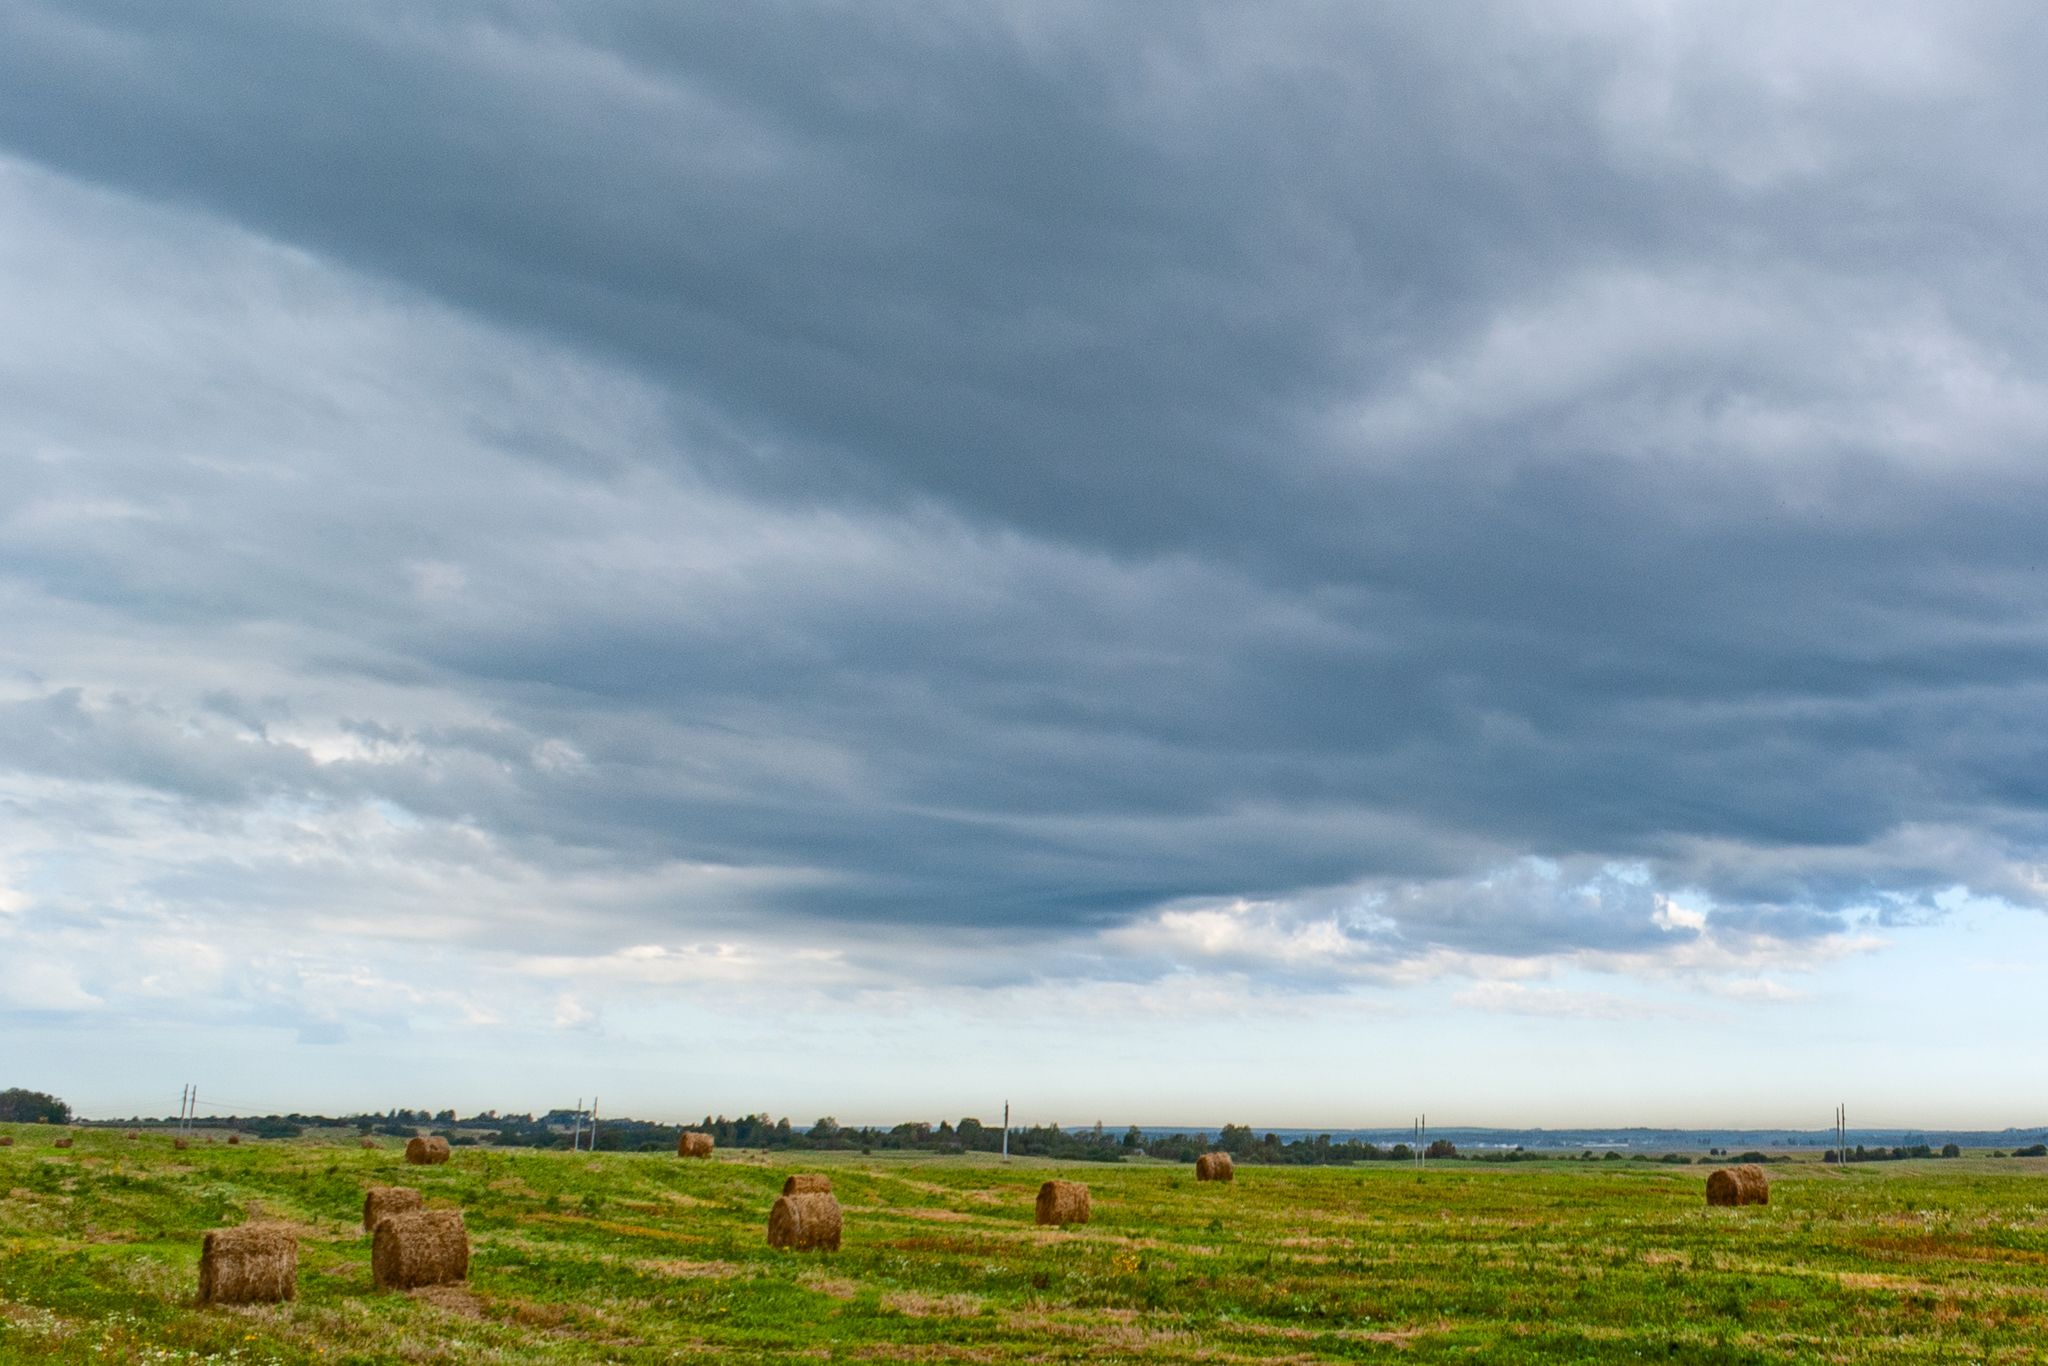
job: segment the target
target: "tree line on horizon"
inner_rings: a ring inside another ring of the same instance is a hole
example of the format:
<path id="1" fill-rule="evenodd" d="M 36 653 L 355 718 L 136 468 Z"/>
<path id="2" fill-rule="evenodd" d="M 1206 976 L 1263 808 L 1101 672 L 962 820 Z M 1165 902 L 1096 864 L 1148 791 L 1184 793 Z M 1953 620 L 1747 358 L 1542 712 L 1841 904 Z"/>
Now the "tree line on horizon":
<path id="1" fill-rule="evenodd" d="M 890 1126 L 843 1126 L 827 1115 L 806 1128 L 764 1113 L 733 1118 L 709 1115 L 689 1125 L 620 1117 L 599 1119 L 594 1140 L 595 1151 L 670 1151 L 685 1131 L 708 1132 L 720 1148 L 801 1151 L 1003 1152 L 1004 1130 L 968 1116 L 955 1123 L 914 1121 Z M 1337 1140 L 1328 1133 L 1288 1140 L 1273 1132 L 1258 1134 L 1251 1126 L 1225 1124 L 1213 1138 L 1206 1132 L 1148 1135 L 1135 1124 L 1119 1135 L 1099 1124 L 1075 1131 L 1052 1123 L 1010 1128 L 1007 1151 L 1015 1156 L 1114 1163 L 1138 1156 L 1190 1163 L 1203 1153 L 1222 1151 L 1249 1165 L 1341 1166 L 1364 1162 L 1414 1161 L 1417 1151 L 1406 1142 L 1384 1147 L 1362 1139 Z M 453 1109 L 434 1111 L 394 1108 L 383 1112 L 330 1116 L 302 1114 L 208 1117 L 199 1122 L 260 1138 L 294 1138 L 313 1128 L 354 1128 L 360 1135 L 408 1138 L 422 1134 L 440 1135 L 457 1147 L 557 1149 L 592 1145 L 590 1116 L 565 1107 L 540 1114 L 501 1114 L 493 1109 L 461 1119 Z M 15 1088 L 0 1092 L 0 1122 L 71 1122 L 71 1108 L 56 1096 Z M 1420 1155 L 1427 1159 L 1489 1162 L 1556 1161 L 1561 1155 L 1552 1150 L 1496 1149 L 1462 1154 L 1450 1139 L 1432 1140 Z M 1847 1160 L 1861 1162 L 1937 1156 L 1927 1144 L 1854 1150 Z M 78 1121 L 104 1125 L 167 1125 L 178 1121 L 132 1117 L 128 1120 Z M 1631 1155 L 1634 1161 L 1691 1162 L 1678 1153 Z M 1577 1156 L 1582 1160 L 1623 1160 L 1617 1151 L 1598 1156 L 1589 1150 Z M 2048 1155 L 2048 1147 L 2015 1150 L 2014 1156 Z M 1726 1160 L 1771 1161 L 1761 1151 Z M 1961 1150 L 1949 1143 L 1938 1154 L 1955 1157 Z M 1831 1150 L 1823 1160 L 1839 1160 Z"/>
<path id="2" fill-rule="evenodd" d="M 843 1126 L 827 1115 L 805 1128 L 763 1113 L 735 1118 L 708 1115 L 694 1124 L 673 1124 L 622 1117 L 599 1119 L 594 1140 L 595 1151 L 671 1151 L 685 1130 L 709 1133 L 719 1147 L 760 1150 L 835 1151 L 1001 1152 L 1005 1149 L 1003 1129 L 970 1117 L 954 1122 L 911 1121 L 889 1127 Z M 1118 1135 L 1098 1125 L 1077 1131 L 1049 1123 L 1009 1129 L 1007 1151 L 1016 1156 L 1116 1163 L 1138 1155 L 1190 1163 L 1204 1152 L 1225 1151 L 1242 1163 L 1278 1165 L 1344 1165 L 1356 1162 L 1413 1160 L 1415 1151 L 1405 1142 L 1386 1148 L 1361 1140 L 1336 1141 L 1329 1133 L 1290 1141 L 1270 1132 L 1260 1137 L 1250 1126 L 1225 1124 L 1213 1140 L 1206 1132 L 1148 1136 L 1135 1124 Z M 457 1147 L 477 1146 L 563 1149 L 592 1143 L 589 1117 L 564 1108 L 537 1115 L 486 1111 L 464 1118 L 451 1109 L 432 1111 L 394 1108 L 385 1112 L 328 1117 L 324 1115 L 210 1116 L 201 1123 L 261 1138 L 293 1138 L 312 1128 L 353 1128 L 360 1134 L 405 1138 L 436 1133 Z M 1426 1150 L 1426 1157 L 1442 1159 L 1460 1156 L 1449 1140 L 1436 1140 Z M 97 1123 L 129 1126 L 174 1122 L 136 1117 Z M 1487 1155 L 1495 1160 L 1512 1160 L 1521 1154 Z"/>

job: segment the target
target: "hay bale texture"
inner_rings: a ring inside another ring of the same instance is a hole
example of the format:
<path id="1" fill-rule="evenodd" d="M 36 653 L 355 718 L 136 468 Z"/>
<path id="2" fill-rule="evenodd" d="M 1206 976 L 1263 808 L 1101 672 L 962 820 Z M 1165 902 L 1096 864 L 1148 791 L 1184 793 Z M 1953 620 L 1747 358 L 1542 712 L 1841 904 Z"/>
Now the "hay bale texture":
<path id="1" fill-rule="evenodd" d="M 362 1225 L 366 1232 L 373 1232 L 384 1218 L 424 1208 L 424 1199 L 421 1192 L 412 1188 L 385 1186 L 373 1186 L 367 1191 L 364 1206 Z"/>
<path id="2" fill-rule="evenodd" d="M 360 1140 L 359 1147 L 364 1150 L 374 1150 L 379 1146 L 375 1140 L 371 1138 L 365 1137 Z"/>
<path id="3" fill-rule="evenodd" d="M 184 1138 L 180 1137 L 174 1139 L 174 1149 L 182 1151 L 188 1148 L 188 1141 Z"/>
<path id="4" fill-rule="evenodd" d="M 450 1209 L 420 1209 L 383 1217 L 373 1230 L 372 1259 L 373 1284 L 380 1290 L 400 1290 L 463 1281 L 467 1277 L 470 1249 L 462 1212 Z"/>
<path id="5" fill-rule="evenodd" d="M 407 1163 L 417 1165 L 432 1165 L 446 1163 L 450 1156 L 450 1146 L 445 1138 L 413 1136 L 407 1143 L 405 1153 Z"/>
<path id="6" fill-rule="evenodd" d="M 827 1175 L 818 1173 L 800 1173 L 790 1175 L 785 1181 L 782 1190 L 782 1195 L 791 1195 L 803 1193 L 832 1193 L 831 1179 Z"/>
<path id="7" fill-rule="evenodd" d="M 680 1134 L 677 1152 L 680 1157 L 709 1157 L 714 1149 L 714 1142 L 711 1135 L 699 1132 L 690 1131 Z"/>
<path id="8" fill-rule="evenodd" d="M 841 1208 L 830 1192 L 800 1192 L 779 1196 L 771 1210 L 768 1225 L 768 1242 L 771 1247 L 803 1251 L 838 1251 L 841 1243 L 842 1223 Z"/>
<path id="9" fill-rule="evenodd" d="M 1200 1155 L 1195 1162 L 1197 1181 L 1234 1182 L 1234 1165 L 1229 1153 L 1213 1152 Z"/>
<path id="10" fill-rule="evenodd" d="M 1088 1222 L 1090 1213 L 1089 1188 L 1084 1183 L 1062 1180 L 1048 1180 L 1041 1185 L 1036 1201 L 1036 1223 L 1040 1225 L 1059 1225 Z"/>
<path id="11" fill-rule="evenodd" d="M 1756 1164 L 1746 1164 L 1738 1167 L 1718 1169 L 1709 1175 L 1706 1186 L 1707 1203 L 1711 1206 L 1767 1205 L 1769 1201 L 1769 1182 L 1766 1173 Z"/>
<path id="12" fill-rule="evenodd" d="M 235 1133 L 231 1133 L 226 1140 L 229 1145 L 239 1145 L 242 1141 L 240 1135 Z"/>
<path id="13" fill-rule="evenodd" d="M 73 1147 L 74 1141 L 72 1137 L 67 1136 L 56 1140 L 54 1146 L 60 1149 L 69 1149 Z"/>
<path id="14" fill-rule="evenodd" d="M 10 1135 L 0 1135 L 0 1147 L 9 1147 L 14 1146 L 15 1139 Z"/>
<path id="15" fill-rule="evenodd" d="M 282 1226 L 258 1224 L 208 1231 L 204 1236 L 199 1278 L 199 1301 L 202 1305 L 268 1303 L 294 1300 L 296 1293 L 298 1251 L 297 1236 Z"/>

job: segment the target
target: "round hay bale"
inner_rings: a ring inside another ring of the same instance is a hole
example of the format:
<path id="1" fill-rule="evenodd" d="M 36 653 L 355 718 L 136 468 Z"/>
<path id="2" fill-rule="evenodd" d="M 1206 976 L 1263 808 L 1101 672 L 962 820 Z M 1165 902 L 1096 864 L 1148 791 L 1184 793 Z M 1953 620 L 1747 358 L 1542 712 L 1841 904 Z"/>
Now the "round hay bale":
<path id="1" fill-rule="evenodd" d="M 831 1179 L 827 1175 L 819 1173 L 800 1173 L 790 1175 L 785 1181 L 782 1190 L 782 1195 L 791 1195 L 805 1193 L 832 1193 Z"/>
<path id="2" fill-rule="evenodd" d="M 768 1224 L 768 1242 L 770 1247 L 804 1251 L 815 1250 L 838 1251 L 841 1243 L 842 1215 L 836 1198 L 828 1191 L 780 1195 L 772 1208 Z"/>
<path id="3" fill-rule="evenodd" d="M 714 1143 L 711 1135 L 693 1131 L 686 1131 L 680 1135 L 677 1150 L 678 1156 L 689 1157 L 709 1157 L 713 1151 Z"/>
<path id="4" fill-rule="evenodd" d="M 1038 1225 L 1059 1225 L 1088 1222 L 1090 1214 L 1090 1197 L 1088 1188 L 1084 1183 L 1062 1180 L 1048 1180 L 1042 1184 L 1037 1196 L 1035 1218 Z"/>
<path id="5" fill-rule="evenodd" d="M 0 1147 L 13 1147 L 15 1141 L 13 1135 L 0 1135 Z"/>
<path id="6" fill-rule="evenodd" d="M 1746 1164 L 1738 1167 L 1718 1169 L 1708 1176 L 1706 1188 L 1707 1203 L 1711 1206 L 1738 1206 L 1756 1204 L 1768 1204 L 1768 1177 L 1758 1165 Z"/>
<path id="7" fill-rule="evenodd" d="M 140 1132 L 136 1130 L 126 1131 L 125 1138 L 129 1140 L 138 1140 L 141 1136 Z"/>
<path id="8" fill-rule="evenodd" d="M 422 1209 L 384 1217 L 374 1228 L 372 1251 L 373 1284 L 379 1290 L 400 1290 L 463 1281 L 467 1276 L 470 1248 L 461 1210 Z"/>
<path id="9" fill-rule="evenodd" d="M 371 1138 L 365 1137 L 360 1140 L 359 1147 L 364 1150 L 376 1150 L 379 1146 L 375 1140 Z"/>
<path id="10" fill-rule="evenodd" d="M 174 1149 L 181 1151 L 188 1149 L 188 1141 L 182 1137 L 174 1138 Z"/>
<path id="11" fill-rule="evenodd" d="M 424 1208 L 424 1197 L 418 1189 L 392 1186 L 371 1186 L 365 1196 L 362 1226 L 366 1232 L 372 1232 L 384 1218 Z"/>
<path id="12" fill-rule="evenodd" d="M 71 1149 L 74 1145 L 74 1138 L 67 1136 L 55 1140 L 54 1147 L 61 1149 Z"/>
<path id="13" fill-rule="evenodd" d="M 229 1145 L 239 1145 L 242 1141 L 240 1135 L 235 1133 L 231 1133 L 226 1140 Z"/>
<path id="14" fill-rule="evenodd" d="M 416 1136 L 408 1140 L 405 1152 L 406 1162 L 415 1165 L 432 1165 L 446 1163 L 450 1157 L 450 1146 L 446 1139 L 438 1137 L 426 1137 Z"/>
<path id="15" fill-rule="evenodd" d="M 1231 1156 L 1224 1152 L 1211 1152 L 1199 1156 L 1196 1161 L 1196 1173 L 1198 1182 L 1212 1181 L 1223 1182 L 1234 1182 L 1234 1166 Z"/>
<path id="16" fill-rule="evenodd" d="M 297 1237 L 279 1225 L 263 1224 L 208 1231 L 204 1236 L 199 1278 L 199 1303 L 203 1305 L 283 1302 L 295 1299 L 297 1274 Z"/>

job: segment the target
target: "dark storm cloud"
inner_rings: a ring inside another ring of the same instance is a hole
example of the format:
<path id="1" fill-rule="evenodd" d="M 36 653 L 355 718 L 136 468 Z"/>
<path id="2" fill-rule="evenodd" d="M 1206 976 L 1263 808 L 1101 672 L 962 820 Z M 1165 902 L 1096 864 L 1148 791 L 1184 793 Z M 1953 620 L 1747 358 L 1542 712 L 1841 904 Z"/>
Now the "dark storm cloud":
<path id="1" fill-rule="evenodd" d="M 672 432 L 600 449 L 508 411 L 471 413 L 476 444 L 611 495 L 637 465 L 785 523 L 789 549 L 734 575 L 606 563 L 607 535 L 665 538 L 604 499 L 487 493 L 479 511 L 437 453 L 336 463 L 339 495 L 186 487 L 242 532 L 228 561 L 211 524 L 27 544 L 14 572 L 78 601 L 183 621 L 311 620 L 340 640 L 335 671 L 403 676 L 480 699 L 491 726 L 352 719 L 419 762 L 315 765 L 214 679 L 191 693 L 207 724 L 134 702 L 87 712 L 62 680 L 0 716 L 15 765 L 245 802 L 274 791 L 388 800 L 542 845 L 820 872 L 777 904 L 799 915 L 1102 926 L 1176 899 L 1377 885 L 1413 941 L 1517 953 L 1666 943 L 1649 885 L 1614 881 L 1592 899 L 1509 880 L 1454 892 L 1444 880 L 1530 855 L 1635 864 L 1730 901 L 1728 927 L 1810 936 L 1854 903 L 1906 904 L 1959 881 L 2034 898 L 2006 864 L 2039 856 L 2044 805 L 2043 358 L 2037 40 L 2007 7 L 1879 8 L 1849 42 L 1825 9 L 1651 18 L 1544 7 L 767 6 L 741 10 L 633 4 L 317 8 L 0 4 L 0 142 L 63 174 L 195 208 L 643 375 L 671 404 Z M 418 588 L 365 563 L 460 562 L 461 608 L 422 609 Z M 1899 850 L 1900 830 L 1963 832 Z"/>

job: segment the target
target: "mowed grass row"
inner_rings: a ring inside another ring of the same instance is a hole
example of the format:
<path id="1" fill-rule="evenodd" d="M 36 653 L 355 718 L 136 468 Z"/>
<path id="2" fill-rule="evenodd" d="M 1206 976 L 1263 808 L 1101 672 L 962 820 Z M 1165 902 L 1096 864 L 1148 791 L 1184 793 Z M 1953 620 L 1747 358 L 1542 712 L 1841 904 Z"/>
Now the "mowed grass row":
<path id="1" fill-rule="evenodd" d="M 80 1130 L 73 1150 L 54 1150 L 49 1129 L 16 1125 L 17 1146 L 0 1150 L 0 1361 L 535 1362 L 816 1359 L 1022 1361 L 2043 1361 L 2048 1350 L 2048 1162 L 1968 1159 L 1854 1168 L 1776 1167 L 1769 1207 L 1707 1209 L 1705 1169 L 1633 1163 L 1246 1168 L 1231 1185 L 1198 1184 L 1186 1165 L 1055 1165 L 832 1154 L 675 1156 L 461 1150 L 446 1167 L 406 1167 L 396 1146 L 363 1152 L 351 1134 L 172 1151 L 169 1139 Z M 475 1249 L 468 1287 L 373 1294 L 359 1210 L 369 1184 L 408 1184 L 465 1211 Z M 301 1231 L 299 1300 L 285 1306 L 193 1308 L 201 1232 L 252 1218 L 289 1220 Z M 789 1170 L 828 1170 L 847 1217 L 839 1254 L 792 1254 L 766 1248 L 766 1215 Z M 1033 1226 L 1036 1186 L 1055 1173 L 1091 1185 L 1093 1222 L 1063 1231 Z"/>

